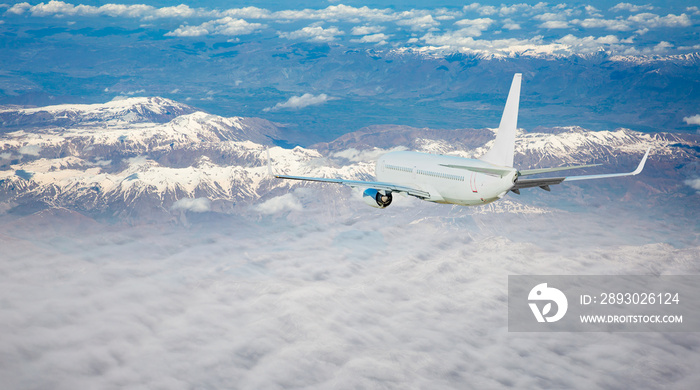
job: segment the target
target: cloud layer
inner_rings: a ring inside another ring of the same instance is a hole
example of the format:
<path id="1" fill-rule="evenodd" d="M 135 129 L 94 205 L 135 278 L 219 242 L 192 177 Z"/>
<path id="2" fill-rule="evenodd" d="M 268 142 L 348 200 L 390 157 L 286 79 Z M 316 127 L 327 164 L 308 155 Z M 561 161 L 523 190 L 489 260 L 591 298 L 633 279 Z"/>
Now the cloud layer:
<path id="1" fill-rule="evenodd" d="M 256 23 L 249 23 L 244 20 L 232 18 L 227 16 L 226 17 L 210 21 L 197 26 L 181 26 L 177 29 L 166 34 L 166 36 L 191 37 L 194 37 L 210 35 L 220 35 L 233 36 L 251 34 L 263 26 L 262 24 Z"/>
<path id="2" fill-rule="evenodd" d="M 507 274 L 698 274 L 698 246 L 673 246 L 663 243 L 668 236 L 687 237 L 681 228 L 668 234 L 656 228 L 658 220 L 641 221 L 628 212 L 623 221 L 615 215 L 556 212 L 540 214 L 495 213 L 472 214 L 470 209 L 399 199 L 387 210 L 374 210 L 343 193 L 316 192 L 296 198 L 304 206 L 271 213 L 272 204 L 296 204 L 289 194 L 263 202 L 260 210 L 241 210 L 221 221 L 194 221 L 189 229 L 168 225 L 121 228 L 103 226 L 72 214 L 44 215 L 2 221 L 0 281 L 5 288 L 0 314 L 1 375 L 7 388 L 113 388 L 136 387 L 181 389 L 200 387 L 244 389 L 275 388 L 498 388 L 502 387 L 527 388 L 691 388 L 700 378 L 694 363 L 698 360 L 700 340 L 698 334 L 600 333 L 526 334 L 507 332 Z"/>
<path id="3" fill-rule="evenodd" d="M 692 16 L 700 14 L 696 6 L 667 10 L 652 6 L 620 3 L 604 11 L 592 6 L 552 5 L 545 3 L 492 6 L 475 3 L 458 8 L 445 8 L 396 10 L 337 4 L 318 9 L 285 9 L 276 11 L 255 7 L 220 9 L 192 8 L 186 5 L 159 8 L 145 4 L 109 4 L 97 6 L 51 1 L 37 4 L 19 3 L 8 7 L 4 14 L 10 16 L 71 18 L 99 16 L 136 19 L 157 23 L 164 20 L 182 20 L 184 24 L 164 34 L 169 37 L 196 38 L 211 36 L 234 36 L 272 33 L 283 39 L 317 42 L 341 42 L 364 45 L 390 45 L 397 48 L 419 49 L 425 51 L 462 51 L 489 55 L 542 54 L 570 55 L 591 53 L 601 50 L 624 55 L 670 54 L 676 51 L 687 52 L 694 44 L 682 30 L 697 26 L 698 22 Z M 562 38 L 570 35 L 582 40 L 597 41 L 613 32 L 618 44 L 596 43 L 594 47 L 570 45 L 561 42 Z M 352 35 L 364 35 L 359 40 Z"/>

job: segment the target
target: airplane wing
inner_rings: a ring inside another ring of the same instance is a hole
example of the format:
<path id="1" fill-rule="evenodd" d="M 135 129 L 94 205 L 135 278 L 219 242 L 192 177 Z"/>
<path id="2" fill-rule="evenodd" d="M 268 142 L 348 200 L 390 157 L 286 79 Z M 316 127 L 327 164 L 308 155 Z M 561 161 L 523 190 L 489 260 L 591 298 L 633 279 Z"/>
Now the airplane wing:
<path id="1" fill-rule="evenodd" d="M 458 169 L 462 169 L 474 172 L 487 174 L 489 175 L 502 177 L 513 172 L 512 168 L 482 167 L 477 167 L 460 165 L 446 164 L 438 164 L 441 166 Z M 525 176 L 558 171 L 584 168 L 598 166 L 603 164 L 591 164 L 589 165 L 571 166 L 551 168 L 547 168 L 527 170 L 522 170 L 518 171 L 518 176 Z"/>
<path id="2" fill-rule="evenodd" d="M 428 192 L 415 188 L 382 182 L 362 181 L 340 179 L 328 178 L 304 177 L 300 176 L 276 175 L 272 175 L 276 178 L 295 180 L 320 182 L 342 184 L 352 187 L 363 188 L 370 188 L 394 192 L 401 192 L 423 199 L 431 197 Z"/>
<path id="3" fill-rule="evenodd" d="M 549 186 L 567 181 L 585 180 L 594 179 L 620 177 L 638 175 L 643 169 L 651 148 L 648 148 L 645 154 L 635 170 L 627 173 L 620 173 L 576 176 L 535 179 L 516 179 L 512 188 L 510 190 L 518 194 L 520 189 L 524 188 L 539 187 L 548 191 L 550 190 Z M 576 167 L 571 167 L 553 168 L 524 171 L 526 172 L 539 171 L 535 173 L 549 172 L 560 170 L 587 167 L 585 166 L 578 166 Z"/>
<path id="4" fill-rule="evenodd" d="M 588 165 L 571 166 L 551 168 L 546 168 L 526 170 L 521 170 L 518 172 L 518 176 L 523 176 L 539 174 L 544 173 L 553 172 L 565 170 L 570 170 L 590 167 L 599 166 L 603 164 L 590 164 Z"/>
<path id="5" fill-rule="evenodd" d="M 372 188 L 378 190 L 383 190 L 393 192 L 401 192 L 423 199 L 429 198 L 430 194 L 427 192 L 420 189 L 399 185 L 391 183 L 381 182 L 361 181 L 340 179 L 328 178 L 322 178 L 284 175 L 277 175 L 272 172 L 271 161 L 269 152 L 269 148 L 266 152 L 267 154 L 267 160 L 268 174 L 276 178 L 282 179 L 308 181 L 330 183 L 347 185 L 354 188 Z"/>

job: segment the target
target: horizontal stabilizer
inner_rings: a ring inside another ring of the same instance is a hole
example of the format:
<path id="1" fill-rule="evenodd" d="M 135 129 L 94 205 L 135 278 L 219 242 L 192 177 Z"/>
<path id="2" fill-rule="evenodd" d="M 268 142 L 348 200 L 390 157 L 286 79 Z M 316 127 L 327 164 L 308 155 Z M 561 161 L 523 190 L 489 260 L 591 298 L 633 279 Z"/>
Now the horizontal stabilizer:
<path id="1" fill-rule="evenodd" d="M 549 188 L 549 185 L 559 184 L 567 178 L 561 177 L 556 178 L 552 178 L 532 179 L 519 179 L 515 181 L 513 186 L 510 190 L 519 190 L 519 189 L 536 187 Z"/>
<path id="2" fill-rule="evenodd" d="M 546 168 L 526 170 L 519 170 L 519 176 L 523 176 L 539 174 L 544 173 L 555 172 L 559 171 L 576 169 L 592 167 L 599 166 L 603 164 L 588 164 L 590 165 L 568 166 L 564 167 Z"/>

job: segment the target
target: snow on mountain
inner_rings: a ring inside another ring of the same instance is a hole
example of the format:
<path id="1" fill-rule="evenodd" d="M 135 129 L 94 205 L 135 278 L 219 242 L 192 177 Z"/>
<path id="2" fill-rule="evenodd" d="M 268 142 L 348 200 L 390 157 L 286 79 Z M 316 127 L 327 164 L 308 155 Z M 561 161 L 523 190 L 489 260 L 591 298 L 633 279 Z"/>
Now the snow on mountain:
<path id="1" fill-rule="evenodd" d="M 133 123 L 145 122 L 150 123 L 162 123 L 167 122 L 181 115 L 196 112 L 195 108 L 168 99 L 157 97 L 132 97 L 128 98 L 118 97 L 109 102 L 102 104 L 69 104 L 41 107 L 26 108 L 11 106 L 0 107 L 0 125 L 4 129 L 20 127 L 51 126 L 74 126 L 98 122 L 104 124 Z"/>
<path id="2" fill-rule="evenodd" d="M 653 156 L 663 156 L 664 160 L 684 161 L 696 158 L 692 148 L 700 143 L 700 136 L 690 134 L 644 133 L 625 129 L 592 132 L 576 126 L 539 129 L 533 132 L 517 131 L 515 164 L 521 168 L 543 167 L 586 163 L 595 161 L 612 163 L 618 160 L 626 161 L 629 156 L 636 160 L 651 146 Z M 455 155 L 468 158 L 477 158 L 489 150 L 495 137 L 495 129 L 470 129 L 448 130 L 422 129 L 405 126 L 373 126 L 344 135 L 329 143 L 318 144 L 313 146 L 323 153 L 331 153 L 338 150 L 354 150 L 357 155 L 379 148 L 385 150 L 398 147 L 429 153 Z"/>
<path id="3" fill-rule="evenodd" d="M 627 129 L 618 129 L 614 131 L 604 131 L 590 132 L 577 126 L 556 128 L 553 132 L 521 133 L 516 144 L 516 161 L 521 161 L 523 167 L 545 166 L 578 164 L 588 162 L 611 162 L 616 159 L 631 156 L 635 158 L 642 155 L 648 148 L 652 148 L 652 155 L 658 159 L 679 161 L 693 159 L 693 154 L 678 145 L 697 145 L 700 138 L 696 136 L 665 133 L 645 133 L 637 132 Z"/>
<path id="4" fill-rule="evenodd" d="M 388 151 L 405 149 L 478 158 L 490 146 L 495 132 L 488 129 L 443 130 L 419 129 L 402 126 L 376 126 L 345 135 L 333 142 L 317 145 L 316 149 L 271 147 L 281 133 L 274 123 L 254 118 L 224 118 L 199 111 L 181 114 L 165 123 L 115 120 L 116 112 L 143 112 L 144 102 L 150 102 L 148 112 L 165 112 L 178 103 L 156 98 L 135 98 L 86 107 L 56 106 L 40 109 L 16 109 L 11 112 L 71 112 L 77 125 L 64 127 L 51 125 L 5 131 L 0 138 L 0 210 L 29 212 L 49 207 L 62 207 L 90 214 L 121 218 L 165 218 L 183 208 L 172 206 L 181 199 L 202 199 L 197 210 L 228 212 L 237 204 L 286 194 L 292 187 L 323 188 L 323 195 L 345 196 L 340 188 L 328 188 L 318 184 L 276 180 L 268 177 L 266 149 L 275 172 L 301 175 L 369 180 L 373 179 L 375 158 Z M 650 160 L 662 160 L 667 165 L 693 161 L 700 137 L 691 135 L 647 134 L 624 129 L 613 131 L 592 132 L 575 127 L 519 132 L 516 150 L 516 165 L 526 168 L 602 162 L 612 163 L 606 169 L 619 169 L 618 165 L 633 166 L 649 146 L 653 148 Z M 525 207 L 517 202 L 501 203 L 489 212 L 539 213 L 545 211 L 533 206 Z"/>

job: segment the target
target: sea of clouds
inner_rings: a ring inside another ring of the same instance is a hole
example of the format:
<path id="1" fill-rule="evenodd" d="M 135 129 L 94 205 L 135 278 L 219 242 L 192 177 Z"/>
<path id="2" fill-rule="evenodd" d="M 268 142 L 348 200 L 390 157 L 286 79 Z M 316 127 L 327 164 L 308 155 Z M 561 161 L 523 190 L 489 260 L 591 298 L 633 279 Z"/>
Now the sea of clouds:
<path id="1" fill-rule="evenodd" d="M 387 210 L 370 209 L 353 195 L 326 196 L 307 190 L 299 190 L 256 205 L 241 206 L 236 215 L 220 216 L 190 206 L 188 225 L 107 226 L 65 211 L 2 219 L 0 263 L 0 377 L 5 388 L 171 388 L 285 389 L 290 388 L 607 388 L 691 388 L 700 381 L 697 364 L 700 358 L 700 335 L 693 333 L 510 333 L 507 327 L 507 275 L 530 274 L 697 274 L 700 269 L 697 233 L 681 224 L 657 229 L 658 222 L 641 216 L 528 208 L 512 213 L 514 202 L 486 210 L 430 204 L 399 196 Z"/>

